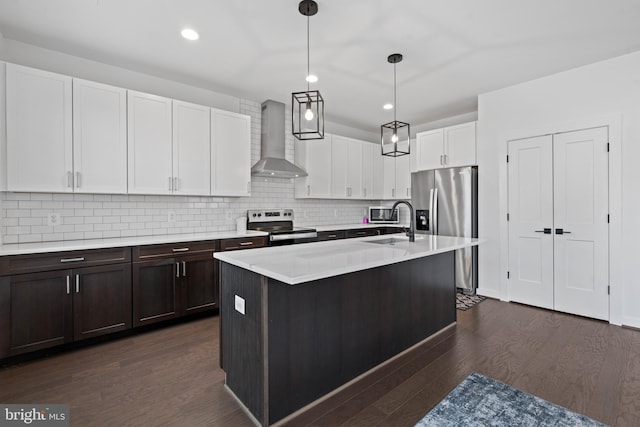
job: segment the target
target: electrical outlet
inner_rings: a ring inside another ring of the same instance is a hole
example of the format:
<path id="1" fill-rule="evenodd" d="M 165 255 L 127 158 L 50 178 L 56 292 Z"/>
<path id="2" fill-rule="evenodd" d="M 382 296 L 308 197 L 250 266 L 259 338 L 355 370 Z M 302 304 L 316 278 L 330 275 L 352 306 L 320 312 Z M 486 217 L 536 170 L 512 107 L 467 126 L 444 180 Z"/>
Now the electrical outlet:
<path id="1" fill-rule="evenodd" d="M 47 225 L 50 226 L 56 226 L 61 224 L 60 214 L 56 212 L 52 213 L 47 214 Z"/>
<path id="2" fill-rule="evenodd" d="M 171 223 L 176 221 L 176 216 L 175 212 L 171 211 L 170 210 L 167 214 L 167 221 Z"/>
<path id="3" fill-rule="evenodd" d="M 234 309 L 243 315 L 245 314 L 245 299 L 237 295 L 234 295 Z"/>

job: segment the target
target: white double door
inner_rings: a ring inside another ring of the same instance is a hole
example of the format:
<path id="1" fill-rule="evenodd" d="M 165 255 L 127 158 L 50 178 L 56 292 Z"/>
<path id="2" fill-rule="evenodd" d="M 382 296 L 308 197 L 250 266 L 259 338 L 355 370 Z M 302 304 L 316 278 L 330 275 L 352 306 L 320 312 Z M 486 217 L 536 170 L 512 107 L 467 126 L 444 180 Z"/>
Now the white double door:
<path id="1" fill-rule="evenodd" d="M 508 145 L 509 227 L 509 300 L 603 320 L 609 320 L 608 152 L 608 127 L 602 127 L 510 141 Z"/>

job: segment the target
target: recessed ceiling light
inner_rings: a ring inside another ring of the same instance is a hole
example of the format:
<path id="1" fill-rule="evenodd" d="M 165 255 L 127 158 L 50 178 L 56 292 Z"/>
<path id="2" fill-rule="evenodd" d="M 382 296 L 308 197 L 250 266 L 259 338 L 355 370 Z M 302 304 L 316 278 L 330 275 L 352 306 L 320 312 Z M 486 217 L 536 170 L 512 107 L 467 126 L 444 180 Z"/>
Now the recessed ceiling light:
<path id="1" fill-rule="evenodd" d="M 383 105 L 383 109 L 388 110 L 393 109 L 393 104 L 389 103 L 387 103 Z"/>
<path id="2" fill-rule="evenodd" d="M 184 28 L 181 32 L 182 37 L 188 40 L 194 41 L 199 39 L 199 35 L 195 30 L 188 28 Z"/>
<path id="3" fill-rule="evenodd" d="M 314 83 L 318 81 L 318 77 L 316 75 L 310 74 L 306 77 L 306 81 L 310 83 Z"/>

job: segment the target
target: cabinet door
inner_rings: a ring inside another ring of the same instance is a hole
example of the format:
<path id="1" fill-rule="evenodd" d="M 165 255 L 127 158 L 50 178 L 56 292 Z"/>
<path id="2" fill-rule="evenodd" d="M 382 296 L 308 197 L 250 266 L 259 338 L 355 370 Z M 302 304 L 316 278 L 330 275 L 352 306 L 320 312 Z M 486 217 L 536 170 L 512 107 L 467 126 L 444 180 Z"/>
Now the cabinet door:
<path id="1" fill-rule="evenodd" d="M 72 81 L 70 77 L 7 63 L 6 73 L 7 153 L 7 190 L 15 191 L 72 192 Z"/>
<path id="2" fill-rule="evenodd" d="M 181 313 L 178 304 L 177 281 L 179 277 L 178 264 L 175 258 L 133 263 L 133 302 L 133 327 L 159 322 L 176 317 Z"/>
<path id="3" fill-rule="evenodd" d="M 395 198 L 400 199 L 411 199 L 411 175 L 410 167 L 411 161 L 410 155 L 403 155 L 395 158 L 396 167 L 395 172 L 395 181 L 396 191 Z"/>
<path id="4" fill-rule="evenodd" d="M 395 199 L 397 193 L 395 180 L 396 178 L 396 166 L 395 157 L 383 156 L 383 174 L 384 178 L 383 189 L 383 199 Z"/>
<path id="5" fill-rule="evenodd" d="M 81 268 L 73 270 L 73 293 L 74 331 L 74 339 L 78 340 L 115 332 L 131 328 L 132 323 L 131 298 L 131 264 L 116 264 L 104 266 Z"/>
<path id="6" fill-rule="evenodd" d="M 349 192 L 347 180 L 347 175 L 349 144 L 349 139 L 341 136 L 333 135 L 330 142 L 331 144 L 331 196 L 335 198 L 345 198 L 349 197 Z"/>
<path id="7" fill-rule="evenodd" d="M 382 156 L 380 145 L 374 144 L 374 149 L 372 157 L 373 170 L 373 174 L 372 178 L 373 182 L 373 194 L 372 198 L 377 200 L 385 198 L 385 188 L 389 188 L 388 179 L 385 179 L 385 170 L 384 166 L 388 161 L 388 156 Z"/>
<path id="8" fill-rule="evenodd" d="M 181 314 L 187 314 L 210 310 L 216 307 L 218 298 L 216 264 L 210 253 L 194 257 L 190 257 L 179 260 L 180 265 L 182 307 Z"/>
<path id="9" fill-rule="evenodd" d="M 196 195 L 209 195 L 211 179 L 210 174 L 211 155 L 210 150 L 210 108 L 204 106 L 173 100 L 173 189 L 175 194 Z"/>
<path id="10" fill-rule="evenodd" d="M 444 154 L 443 150 L 444 144 L 444 129 L 438 129 L 419 133 L 416 136 L 416 170 L 426 170 L 439 168 L 443 167 L 444 159 Z"/>
<path id="11" fill-rule="evenodd" d="M 11 330 L 10 347 L 9 354 L 14 355 L 51 347 L 73 341 L 71 282 L 71 270 L 61 270 L 52 272 L 26 274 L 10 276 L 10 299 L 11 313 L 10 318 Z"/>
<path id="12" fill-rule="evenodd" d="M 374 194 L 373 188 L 374 172 L 374 155 L 380 155 L 377 151 L 378 147 L 377 145 L 370 143 L 362 143 L 362 199 L 372 199 Z"/>
<path id="13" fill-rule="evenodd" d="M 127 141 L 126 90 L 115 87 L 78 79 L 73 79 L 73 153 L 74 175 L 74 191 L 78 192 L 120 194 L 127 194 Z"/>
<path id="14" fill-rule="evenodd" d="M 347 147 L 347 164 L 346 173 L 348 193 L 348 198 L 357 198 L 359 199 L 363 197 L 363 184 L 362 180 L 363 160 L 363 142 L 358 140 L 349 140 Z"/>
<path id="15" fill-rule="evenodd" d="M 132 91 L 128 91 L 128 192 L 134 194 L 171 194 L 173 186 L 172 161 L 172 99 Z"/>
<path id="16" fill-rule="evenodd" d="M 444 128 L 445 150 L 444 165 L 447 167 L 453 167 L 473 165 L 477 164 L 476 157 L 476 122 L 471 122 L 455 126 Z"/>
<path id="17" fill-rule="evenodd" d="M 211 109 L 211 194 L 222 196 L 250 196 L 251 184 L 251 122 L 249 116 L 234 113 L 215 109 Z"/>
<path id="18" fill-rule="evenodd" d="M 332 150 L 331 143 L 333 137 L 325 133 L 325 138 L 321 140 L 311 140 L 296 142 L 296 150 L 300 150 L 296 158 L 299 162 L 299 166 L 303 168 L 309 175 L 301 178 L 296 178 L 296 196 L 304 198 L 329 198 L 331 195 L 331 154 Z"/>

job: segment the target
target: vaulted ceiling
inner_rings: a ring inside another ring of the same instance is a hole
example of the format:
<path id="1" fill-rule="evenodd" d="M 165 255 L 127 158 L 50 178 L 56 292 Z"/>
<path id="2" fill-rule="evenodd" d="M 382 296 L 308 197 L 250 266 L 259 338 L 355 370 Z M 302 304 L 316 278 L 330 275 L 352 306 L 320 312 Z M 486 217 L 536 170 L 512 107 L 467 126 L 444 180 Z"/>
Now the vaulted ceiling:
<path id="1" fill-rule="evenodd" d="M 310 18 L 310 67 L 320 80 L 311 86 L 320 90 L 325 99 L 327 120 L 375 133 L 381 124 L 392 120 L 394 114 L 381 108 L 385 102 L 393 101 L 393 66 L 386 61 L 389 54 L 399 52 L 405 57 L 397 66 L 397 119 L 417 125 L 477 110 L 476 95 L 634 51 L 640 50 L 640 0 L 547 0 L 525 1 L 503 0 L 317 0 L 320 12 Z M 306 90 L 306 18 L 298 12 L 298 0 L 0 0 L 0 33 L 6 38 L 253 100 L 275 99 L 289 104 L 291 92 Z M 179 36 L 184 27 L 194 28 L 201 37 L 192 43 Z"/>

